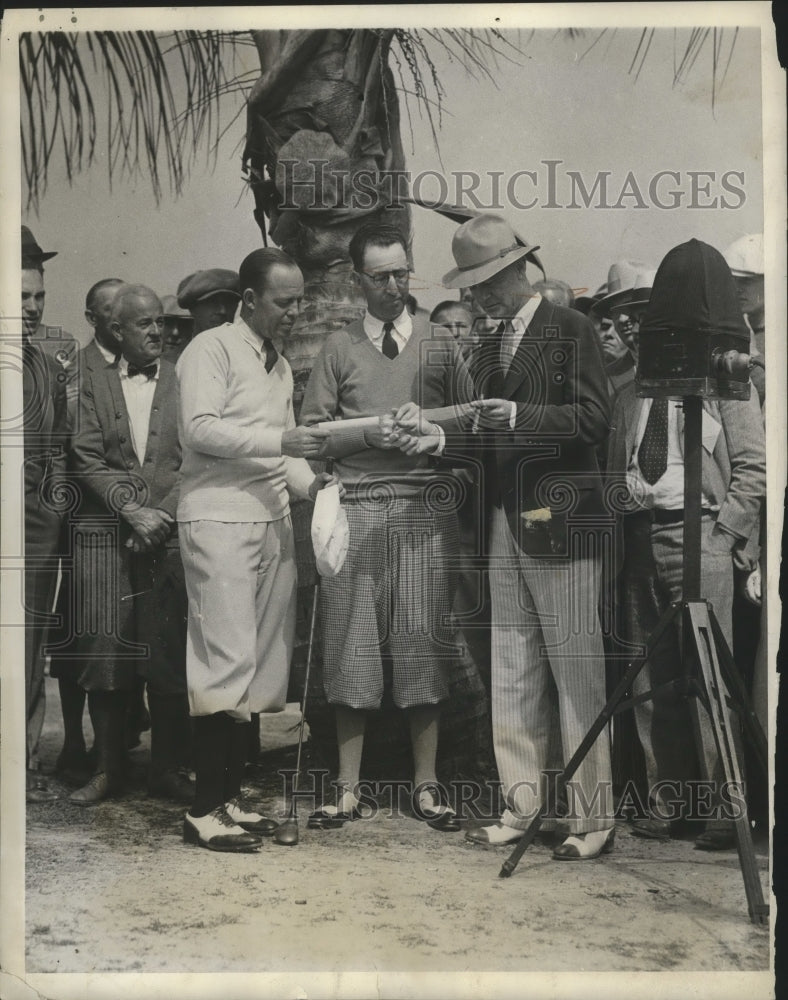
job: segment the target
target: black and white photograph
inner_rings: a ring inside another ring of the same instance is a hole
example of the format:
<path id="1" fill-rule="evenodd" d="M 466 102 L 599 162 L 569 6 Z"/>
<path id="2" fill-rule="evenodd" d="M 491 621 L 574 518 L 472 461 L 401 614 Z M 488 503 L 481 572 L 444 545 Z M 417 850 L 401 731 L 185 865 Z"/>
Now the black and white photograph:
<path id="1" fill-rule="evenodd" d="M 772 997 L 779 994 L 773 847 L 781 831 L 774 784 L 786 426 L 786 108 L 772 4 L 704 3 L 6 9 L 0 51 L 2 265 L 0 269 L 0 446 L 2 450 L 0 996 L 18 998 L 379 998 Z"/>

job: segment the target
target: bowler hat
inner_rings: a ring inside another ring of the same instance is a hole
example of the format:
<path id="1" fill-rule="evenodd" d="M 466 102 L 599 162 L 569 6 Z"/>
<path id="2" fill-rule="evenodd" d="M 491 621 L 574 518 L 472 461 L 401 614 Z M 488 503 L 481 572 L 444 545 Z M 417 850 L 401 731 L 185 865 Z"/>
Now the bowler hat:
<path id="1" fill-rule="evenodd" d="M 27 226 L 21 225 L 21 254 L 23 267 L 27 262 L 37 265 L 57 255 L 57 251 L 44 252 L 40 247 L 30 229 Z"/>
<path id="2" fill-rule="evenodd" d="M 214 268 L 198 271 L 188 276 L 181 281 L 177 290 L 177 302 L 182 308 L 190 309 L 198 302 L 217 294 L 231 294 L 240 299 L 240 281 L 238 273 L 227 269 Z"/>
<path id="3" fill-rule="evenodd" d="M 539 247 L 530 245 L 516 234 L 510 225 L 499 215 L 486 214 L 472 218 L 460 225 L 453 237 L 452 252 L 457 266 L 443 277 L 443 286 L 449 288 L 462 288 L 471 287 L 489 279 L 510 265 L 524 257 L 534 263 L 544 273 L 544 269 L 536 253 Z"/>

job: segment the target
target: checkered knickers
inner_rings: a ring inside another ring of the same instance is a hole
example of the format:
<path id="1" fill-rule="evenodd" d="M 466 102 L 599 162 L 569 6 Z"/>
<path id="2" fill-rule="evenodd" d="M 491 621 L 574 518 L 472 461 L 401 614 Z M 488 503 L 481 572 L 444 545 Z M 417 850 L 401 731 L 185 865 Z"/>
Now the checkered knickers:
<path id="1" fill-rule="evenodd" d="M 378 709 L 384 692 L 383 653 L 390 654 L 393 667 L 393 702 L 400 708 L 437 703 L 449 697 L 445 676 L 455 654 L 451 616 L 456 572 L 446 564 L 458 555 L 459 547 L 456 511 L 449 504 L 430 496 L 429 489 L 424 496 L 350 496 L 346 504 L 350 541 L 346 562 L 339 575 L 321 581 L 321 610 L 323 625 L 324 686 L 328 702 L 358 709 Z"/>

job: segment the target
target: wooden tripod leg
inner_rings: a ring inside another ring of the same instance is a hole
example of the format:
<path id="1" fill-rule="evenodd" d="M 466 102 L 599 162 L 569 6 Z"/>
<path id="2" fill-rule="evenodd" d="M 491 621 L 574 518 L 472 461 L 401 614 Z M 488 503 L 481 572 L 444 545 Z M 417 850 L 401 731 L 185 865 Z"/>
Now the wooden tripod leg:
<path id="1" fill-rule="evenodd" d="M 712 609 L 709 609 L 709 618 L 719 658 L 722 675 L 733 701 L 739 709 L 741 719 L 764 777 L 768 782 L 768 742 L 762 726 L 756 714 L 738 669 L 729 650 L 718 621 Z"/>
<path id="2" fill-rule="evenodd" d="M 682 609 L 681 604 L 673 604 L 665 611 L 648 641 L 647 651 L 645 656 L 633 660 L 597 718 L 556 780 L 556 795 L 561 796 L 567 783 L 575 773 L 599 735 L 615 713 L 618 706 L 626 697 L 635 678 L 641 671 L 648 660 L 651 651 L 658 643 L 664 633 Z M 535 838 L 542 822 L 542 817 L 539 813 L 532 821 L 525 833 L 503 865 L 499 873 L 500 879 L 511 876 L 525 851 Z"/>
<path id="3" fill-rule="evenodd" d="M 726 692 L 720 667 L 717 643 L 713 632 L 707 603 L 703 601 L 692 601 L 685 604 L 690 631 L 685 636 L 685 648 L 695 653 L 699 669 L 698 681 L 702 684 L 709 706 L 709 717 L 726 782 L 738 789 L 740 802 L 744 803 L 741 793 L 743 786 L 732 736 L 730 717 L 726 702 Z M 738 855 L 742 873 L 750 918 L 753 923 L 765 923 L 768 919 L 769 908 L 764 899 L 745 803 L 742 814 L 738 814 L 734 822 Z M 703 748 L 700 744 L 700 728 L 696 717 L 696 732 L 699 736 L 698 755 L 703 760 Z M 692 702 L 692 709 L 695 714 L 701 710 L 696 697 Z"/>

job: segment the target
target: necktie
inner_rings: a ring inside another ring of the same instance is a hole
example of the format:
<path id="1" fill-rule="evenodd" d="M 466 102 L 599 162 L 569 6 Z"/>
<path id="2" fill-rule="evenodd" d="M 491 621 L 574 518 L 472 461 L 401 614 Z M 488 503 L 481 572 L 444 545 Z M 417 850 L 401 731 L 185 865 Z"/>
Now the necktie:
<path id="1" fill-rule="evenodd" d="M 393 359 L 397 357 L 399 352 L 398 346 L 392 335 L 393 323 L 388 322 L 383 325 L 382 353 L 389 359 Z"/>
<path id="2" fill-rule="evenodd" d="M 507 375 L 518 346 L 516 334 L 512 323 L 508 321 L 504 321 L 498 326 L 498 331 L 500 338 L 500 350 L 501 366 L 505 375 Z"/>
<path id="3" fill-rule="evenodd" d="M 263 342 L 266 352 L 265 368 L 267 373 L 270 373 L 276 363 L 278 357 L 278 353 L 272 342 L 268 339 L 264 337 Z"/>
<path id="4" fill-rule="evenodd" d="M 638 462 L 642 476 L 650 484 L 655 484 L 666 471 L 667 465 L 668 441 L 667 437 L 668 427 L 668 398 L 660 398 L 653 401 L 649 414 L 645 430 L 638 451 Z"/>
<path id="5" fill-rule="evenodd" d="M 128 377 L 131 378 L 137 375 L 144 375 L 149 380 L 150 380 L 156 377 L 158 367 L 156 363 L 149 364 L 149 365 L 140 367 L 130 363 L 128 365 Z"/>

